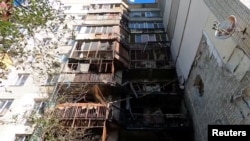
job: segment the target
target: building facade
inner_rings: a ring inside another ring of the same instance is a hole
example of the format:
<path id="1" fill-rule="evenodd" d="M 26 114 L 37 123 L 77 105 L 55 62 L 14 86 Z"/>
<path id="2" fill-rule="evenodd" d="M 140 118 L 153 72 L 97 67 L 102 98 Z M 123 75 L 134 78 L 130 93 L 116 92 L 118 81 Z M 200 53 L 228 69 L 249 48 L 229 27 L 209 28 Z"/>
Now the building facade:
<path id="1" fill-rule="evenodd" d="M 185 79 L 181 79 L 185 85 L 185 99 L 193 119 L 195 132 L 195 139 L 198 141 L 207 140 L 207 125 L 212 124 L 249 124 L 249 120 L 248 116 L 249 110 L 248 104 L 249 86 L 249 33 L 249 26 L 248 22 L 249 16 L 249 7 L 247 1 L 215 1 L 209 0 L 199 1 L 195 0 L 185 1 L 170 1 L 165 2 L 167 3 L 171 3 L 172 7 L 178 5 L 178 11 L 172 8 L 169 12 L 165 9 L 166 21 L 168 21 L 165 25 L 170 36 L 172 54 L 175 61 L 178 75 L 183 77 Z M 236 30 L 231 37 L 224 39 L 220 39 L 216 38 L 213 26 L 217 21 L 223 23 L 230 15 L 234 15 L 237 19 Z M 174 19 L 174 23 L 170 21 Z"/>
<path id="2" fill-rule="evenodd" d="M 75 30 L 72 37 L 74 41 L 70 46 L 65 47 L 61 46 L 60 50 L 64 49 L 68 59 L 63 65 L 53 93 L 50 99 L 49 110 L 52 116 L 54 122 L 53 127 L 41 136 L 42 140 L 60 139 L 73 140 L 101 140 L 105 141 L 138 139 L 142 140 L 146 138 L 150 140 L 169 140 L 167 139 L 179 140 L 183 138 L 192 140 L 192 125 L 183 101 L 183 90 L 179 87 L 179 83 L 170 51 L 170 45 L 163 24 L 162 13 L 156 4 L 146 4 L 130 5 L 123 1 L 119 0 L 113 1 L 92 0 L 83 2 L 75 1 L 65 1 L 64 6 L 65 10 L 64 13 L 75 13 L 73 19 L 79 18 L 79 22 L 73 21 L 71 25 L 67 24 L 67 28 L 72 26 Z M 80 8 L 84 13 L 80 13 L 75 9 Z"/>

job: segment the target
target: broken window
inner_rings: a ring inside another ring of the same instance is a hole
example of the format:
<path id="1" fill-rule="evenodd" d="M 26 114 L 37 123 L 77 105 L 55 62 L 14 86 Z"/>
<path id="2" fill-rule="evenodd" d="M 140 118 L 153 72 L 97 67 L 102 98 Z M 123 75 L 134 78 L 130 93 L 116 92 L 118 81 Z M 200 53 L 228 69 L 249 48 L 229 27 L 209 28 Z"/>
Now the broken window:
<path id="1" fill-rule="evenodd" d="M 201 75 L 197 75 L 195 79 L 194 83 L 193 87 L 194 86 L 199 96 L 203 96 L 204 92 L 204 84 L 200 76 Z"/>
<path id="2" fill-rule="evenodd" d="M 112 62 L 110 61 L 103 61 L 99 63 L 95 63 L 91 64 L 90 63 L 89 72 L 96 73 L 111 73 L 112 71 Z"/>
<path id="3" fill-rule="evenodd" d="M 114 46 L 113 42 L 103 41 L 101 41 L 100 45 L 99 50 L 104 50 L 102 51 L 107 50 L 113 50 L 113 46 L 114 48 L 113 44 Z"/>
<path id="4" fill-rule="evenodd" d="M 68 64 L 68 68 L 70 68 L 72 70 L 77 70 L 78 66 L 78 61 L 76 60 L 71 59 L 73 60 L 69 60 Z"/>

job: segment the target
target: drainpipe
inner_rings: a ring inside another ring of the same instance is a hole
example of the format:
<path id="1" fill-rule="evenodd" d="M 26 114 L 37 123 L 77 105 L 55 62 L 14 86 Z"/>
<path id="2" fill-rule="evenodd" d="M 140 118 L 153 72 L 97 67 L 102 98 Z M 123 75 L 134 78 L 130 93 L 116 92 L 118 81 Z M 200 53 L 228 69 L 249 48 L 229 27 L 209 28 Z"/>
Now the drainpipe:
<path id="1" fill-rule="evenodd" d="M 181 47 L 182 47 L 183 39 L 185 31 L 188 18 L 190 10 L 190 8 L 192 0 L 189 0 L 188 10 L 187 15 L 185 21 L 184 28 L 182 34 L 181 41 L 178 51 L 175 61 L 175 66 L 176 66 L 178 58 L 179 58 Z"/>

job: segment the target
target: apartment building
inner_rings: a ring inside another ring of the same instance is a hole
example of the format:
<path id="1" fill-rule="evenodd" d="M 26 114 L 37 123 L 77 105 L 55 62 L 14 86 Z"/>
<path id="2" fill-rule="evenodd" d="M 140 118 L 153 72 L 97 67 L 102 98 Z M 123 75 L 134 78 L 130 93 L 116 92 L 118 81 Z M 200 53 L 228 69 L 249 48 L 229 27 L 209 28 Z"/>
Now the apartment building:
<path id="1" fill-rule="evenodd" d="M 192 123 L 187 110 L 183 101 L 184 92 L 182 83 L 176 73 L 175 64 L 171 51 L 169 39 L 165 29 L 164 12 L 155 4 L 138 4 L 134 5 L 121 0 L 106 1 L 102 0 L 62 0 L 55 2 L 56 8 L 62 8 L 57 20 L 49 22 L 52 33 L 48 33 L 46 29 L 40 31 L 36 36 L 43 43 L 44 47 L 57 43 L 57 49 L 46 52 L 56 52 L 58 58 L 55 65 L 59 67 L 60 71 L 53 70 L 45 76 L 40 76 L 45 83 L 36 83 L 35 71 L 13 68 L 7 80 L 2 80 L 1 107 L 2 122 L 0 134 L 1 139 L 8 140 L 50 140 L 98 140 L 107 141 L 136 139 L 140 140 L 183 140 L 181 139 L 192 140 Z M 44 112 L 45 119 L 40 119 L 38 124 L 33 124 L 35 117 L 41 117 Z M 34 46 L 31 40 L 27 46 Z M 28 63 L 34 59 L 29 56 Z M 6 60 L 11 61 L 7 56 Z"/>
<path id="2" fill-rule="evenodd" d="M 25 29 L 20 29 L 20 32 L 24 35 L 25 41 L 18 44 L 31 52 L 22 56 L 11 56 L 12 51 L 5 53 L 1 53 L 1 66 L 2 64 L 0 83 L 0 128 L 0 136 L 1 140 L 10 141 L 20 141 L 29 140 L 34 131 L 35 126 L 34 122 L 42 116 L 45 112 L 45 108 L 47 105 L 48 99 L 53 90 L 54 85 L 58 79 L 57 71 L 60 66 L 58 63 L 63 62 L 66 49 L 62 50 L 61 48 L 57 49 L 54 48 L 55 42 L 61 45 L 66 45 L 73 44 L 69 37 L 71 32 L 67 34 L 65 33 L 64 24 L 59 25 L 59 20 L 55 18 L 55 21 L 49 21 L 47 25 L 53 25 L 46 29 L 38 29 L 32 39 L 25 33 L 27 33 Z M 54 2 L 52 6 L 56 6 L 53 8 L 60 8 L 61 3 Z M 44 48 L 40 52 L 36 49 L 40 47 Z M 67 18 L 64 23 L 69 21 Z M 53 66 L 57 64 L 57 67 Z M 47 62 L 42 61 L 43 59 Z"/>
<path id="3" fill-rule="evenodd" d="M 53 93 L 51 97 L 49 107 L 52 117 L 56 119 L 57 125 L 43 134 L 42 140 L 50 140 L 51 138 L 77 140 L 128 140 L 134 138 L 142 140 L 146 138 L 150 140 L 157 138 L 161 140 L 173 139 L 178 140 L 184 137 L 191 140 L 192 125 L 183 101 L 183 90 L 180 88 L 174 65 L 171 58 L 168 38 L 164 30 L 162 18 L 162 14 L 157 4 L 139 5 L 129 5 L 125 2 L 120 0 L 112 1 L 106 1 L 96 0 L 83 2 L 75 1 L 67 1 L 63 2 L 66 16 L 62 16 L 62 21 L 68 17 L 68 13 L 73 14 L 72 22 L 68 23 L 64 27 L 70 27 L 74 29 L 71 35 L 70 43 L 65 46 L 60 46 L 59 50 L 65 53 L 68 59 L 63 65 Z M 184 134 L 180 138 L 179 134 Z"/>
<path id="4" fill-rule="evenodd" d="M 116 136 L 107 136 L 111 134 L 117 134 L 112 131 L 107 129 L 107 120 L 110 115 L 110 104 L 117 99 L 120 99 L 120 90 L 115 86 L 122 83 L 122 71 L 128 68 L 129 64 L 128 37 L 128 33 L 121 23 L 123 11 L 127 9 L 127 5 L 119 0 L 113 2 L 103 1 L 88 1 L 83 2 L 75 1 L 68 1 L 64 3 L 65 13 L 73 13 L 74 19 L 80 22 L 71 21 L 71 25 L 67 24 L 67 27 L 73 27 L 75 30 L 72 37 L 73 43 L 69 45 L 60 47 L 60 50 L 68 56 L 66 61 L 61 70 L 59 79 L 55 87 L 54 92 L 51 98 L 52 108 L 52 115 L 58 120 L 58 125 L 63 126 L 63 129 L 56 127 L 55 126 L 56 132 L 50 131 L 43 136 L 43 140 L 50 140 L 50 136 L 56 137 L 60 136 L 66 139 L 77 140 L 89 139 L 90 140 L 110 140 Z M 71 133 L 67 133 L 66 130 L 71 130 Z M 114 115 L 119 117 L 119 112 Z M 82 13 L 79 11 L 85 11 Z"/>

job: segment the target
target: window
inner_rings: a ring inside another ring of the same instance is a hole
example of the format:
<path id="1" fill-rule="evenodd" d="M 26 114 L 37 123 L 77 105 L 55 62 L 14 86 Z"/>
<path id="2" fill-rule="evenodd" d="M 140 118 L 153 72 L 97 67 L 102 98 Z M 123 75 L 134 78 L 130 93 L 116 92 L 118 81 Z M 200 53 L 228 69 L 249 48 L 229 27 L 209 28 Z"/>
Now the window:
<path id="1" fill-rule="evenodd" d="M 45 38 L 43 39 L 44 45 L 49 45 L 52 39 L 50 38 Z"/>
<path id="2" fill-rule="evenodd" d="M 81 25 L 75 25 L 74 28 L 75 31 L 80 31 L 81 29 Z"/>
<path id="3" fill-rule="evenodd" d="M 103 26 L 105 27 L 99 26 L 101 27 L 83 27 L 85 28 L 85 32 L 83 32 L 87 34 L 90 33 L 102 33 L 107 34 L 108 33 L 112 33 L 113 29 L 113 27 L 111 26 Z"/>
<path id="4" fill-rule="evenodd" d="M 141 17 L 142 15 L 142 13 L 140 12 L 132 12 L 131 15 L 133 17 Z"/>
<path id="5" fill-rule="evenodd" d="M 78 20 L 84 20 L 86 17 L 86 15 L 77 15 L 75 19 Z"/>
<path id="6" fill-rule="evenodd" d="M 146 23 L 146 27 L 149 28 L 154 28 L 154 24 L 152 23 Z"/>
<path id="7" fill-rule="evenodd" d="M 103 27 L 103 32 L 105 35 L 107 28 L 107 27 Z"/>
<path id="8" fill-rule="evenodd" d="M 145 28 L 144 23 L 139 23 L 139 28 Z"/>
<path id="9" fill-rule="evenodd" d="M 105 32 L 109 33 L 113 33 L 112 32 L 113 27 L 109 26 L 111 27 L 107 27 L 107 31 Z"/>
<path id="10" fill-rule="evenodd" d="M 82 6 L 82 10 L 88 10 L 90 8 L 87 6 Z"/>
<path id="11" fill-rule="evenodd" d="M 28 134 L 16 134 L 15 137 L 15 141 L 29 141 L 30 140 L 30 136 L 32 135 Z"/>
<path id="12" fill-rule="evenodd" d="M 0 116 L 2 116 L 8 111 L 10 107 L 13 102 L 13 99 L 0 99 Z"/>
<path id="13" fill-rule="evenodd" d="M 88 50 L 90 45 L 90 42 L 87 41 L 84 43 L 83 50 Z"/>
<path id="14" fill-rule="evenodd" d="M 158 28 L 164 28 L 163 24 L 162 23 L 158 23 L 157 27 L 158 25 Z"/>
<path id="15" fill-rule="evenodd" d="M 23 86 L 28 78 L 29 74 L 18 74 L 18 76 L 17 80 L 14 85 L 21 86 Z"/>
<path id="16" fill-rule="evenodd" d="M 85 31 L 85 33 L 89 33 L 91 29 L 91 27 L 87 27 Z"/>
<path id="17" fill-rule="evenodd" d="M 160 17 L 160 12 L 156 11 L 151 11 L 153 12 L 145 12 L 145 17 L 149 17 L 147 18 L 153 17 L 151 18 L 156 17 Z"/>
<path id="18" fill-rule="evenodd" d="M 129 23 L 129 28 L 134 28 L 134 23 Z"/>
<path id="19" fill-rule="evenodd" d="M 53 85 L 57 82 L 59 78 L 59 74 L 52 74 L 48 75 L 46 82 L 46 85 Z"/>
<path id="20" fill-rule="evenodd" d="M 65 45 L 72 46 L 74 45 L 75 41 L 76 40 L 69 38 L 71 39 L 68 39 L 66 43 L 65 44 Z"/>
<path id="21" fill-rule="evenodd" d="M 37 114 L 41 115 L 44 114 L 45 109 L 46 105 L 46 103 L 41 100 L 37 100 L 37 102 L 36 100 L 33 108 L 32 114 Z"/>
<path id="22" fill-rule="evenodd" d="M 152 15 L 152 13 L 150 12 L 145 12 L 145 17 L 151 17 Z"/>
<path id="23" fill-rule="evenodd" d="M 59 28 L 59 26 L 57 25 L 53 25 L 52 28 L 52 32 L 57 32 Z"/>
<path id="24" fill-rule="evenodd" d="M 99 50 L 101 51 L 104 50 L 102 51 L 108 50 L 112 50 L 114 46 L 114 43 L 113 42 L 101 41 L 100 43 Z"/>
<path id="25" fill-rule="evenodd" d="M 95 42 L 91 42 L 91 48 L 88 50 L 92 51 L 96 51 L 98 46 L 98 43 L 100 42 L 96 41 Z"/>
<path id="26" fill-rule="evenodd" d="M 157 28 L 164 28 L 162 23 L 156 23 L 150 22 L 147 22 L 143 23 L 129 23 L 129 28 L 140 28 L 145 29 L 146 28 L 150 29 Z"/>
<path id="27" fill-rule="evenodd" d="M 135 43 L 141 43 L 142 42 L 141 37 L 141 35 L 135 35 Z"/>
<path id="28" fill-rule="evenodd" d="M 102 7 L 102 9 L 110 9 L 110 5 L 108 4 L 103 4 Z"/>
<path id="29" fill-rule="evenodd" d="M 149 41 L 156 41 L 156 37 L 155 34 L 149 34 Z"/>
<path id="30" fill-rule="evenodd" d="M 96 27 L 96 33 L 101 33 L 102 31 L 102 27 Z"/>
<path id="31" fill-rule="evenodd" d="M 141 39 L 143 43 L 150 41 L 149 40 L 149 35 L 147 34 L 142 34 L 141 37 L 143 39 Z"/>
<path id="32" fill-rule="evenodd" d="M 138 43 L 144 43 L 149 42 L 152 41 L 150 42 L 159 41 L 164 41 L 164 37 L 161 37 L 161 34 L 141 34 L 139 35 L 135 35 L 135 42 Z"/>
<path id="33" fill-rule="evenodd" d="M 92 27 L 91 29 L 91 33 L 95 33 L 96 27 Z"/>
<path id="34" fill-rule="evenodd" d="M 70 10 L 71 8 L 71 6 L 64 6 L 64 10 Z"/>

